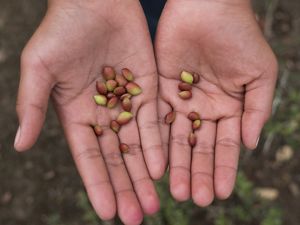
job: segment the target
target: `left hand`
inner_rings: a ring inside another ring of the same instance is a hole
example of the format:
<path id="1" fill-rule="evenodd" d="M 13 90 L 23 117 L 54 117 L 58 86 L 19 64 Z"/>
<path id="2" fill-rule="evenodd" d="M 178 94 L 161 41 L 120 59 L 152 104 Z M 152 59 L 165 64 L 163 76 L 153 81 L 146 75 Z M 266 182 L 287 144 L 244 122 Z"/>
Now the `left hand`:
<path id="1" fill-rule="evenodd" d="M 162 136 L 165 148 L 170 138 L 170 187 L 172 195 L 178 200 L 182 201 L 190 198 L 190 189 L 195 203 L 201 206 L 205 206 L 211 203 L 215 195 L 222 199 L 228 198 L 233 189 L 237 170 L 241 140 L 247 148 L 255 149 L 262 129 L 271 112 L 273 94 L 276 81 L 277 63 L 272 51 L 266 42 L 257 24 L 249 1 L 225 0 L 221 1 L 191 0 L 168 0 L 158 25 L 155 47 L 160 80 L 160 117 L 163 118 L 172 109 L 177 112 L 177 117 L 171 128 L 167 124 L 161 123 Z M 178 97 L 178 84 L 182 70 L 199 73 L 200 77 L 200 83 L 193 85 L 193 99 L 184 101 Z M 190 111 L 196 111 L 200 113 L 202 121 L 202 128 L 196 132 L 198 143 L 193 149 L 188 145 L 187 140 L 188 135 L 191 131 L 191 122 L 186 118 Z"/>

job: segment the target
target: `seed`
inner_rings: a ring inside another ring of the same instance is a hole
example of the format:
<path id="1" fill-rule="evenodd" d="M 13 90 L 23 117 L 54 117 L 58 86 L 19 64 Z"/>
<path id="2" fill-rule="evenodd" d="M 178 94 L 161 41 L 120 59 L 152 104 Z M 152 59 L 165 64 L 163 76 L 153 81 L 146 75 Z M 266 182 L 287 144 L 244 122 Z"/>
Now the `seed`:
<path id="1" fill-rule="evenodd" d="M 190 112 L 188 115 L 188 119 L 192 120 L 190 121 L 200 120 L 200 116 L 199 113 L 195 112 Z"/>
<path id="2" fill-rule="evenodd" d="M 193 83 L 193 75 L 191 73 L 184 71 L 181 73 L 181 80 L 186 83 L 191 84 Z"/>
<path id="3" fill-rule="evenodd" d="M 107 105 L 107 107 L 111 109 L 115 107 L 116 106 L 118 102 L 118 98 L 116 97 L 112 97 L 112 98 L 108 100 Z"/>
<path id="4" fill-rule="evenodd" d="M 192 129 L 195 130 L 199 129 L 201 126 L 201 122 L 198 118 L 197 120 L 193 121 L 192 125 Z"/>
<path id="5" fill-rule="evenodd" d="M 192 98 L 192 92 L 190 91 L 182 91 L 178 93 L 179 97 L 185 100 Z"/>
<path id="6" fill-rule="evenodd" d="M 114 80 L 110 80 L 106 81 L 106 86 L 108 91 L 112 92 L 117 86 L 117 82 Z"/>
<path id="7" fill-rule="evenodd" d="M 118 96 L 120 96 L 126 93 L 126 89 L 123 87 L 118 87 L 114 89 L 114 94 Z"/>
<path id="8" fill-rule="evenodd" d="M 96 125 L 92 128 L 94 128 L 94 131 L 97 136 L 101 136 L 103 134 L 103 130 L 100 125 L 96 124 L 98 125 Z"/>
<path id="9" fill-rule="evenodd" d="M 133 96 L 128 93 L 126 93 L 124 94 L 120 97 L 120 100 L 124 100 L 126 98 L 132 99 L 130 98 Z"/>
<path id="10" fill-rule="evenodd" d="M 120 125 L 118 124 L 116 120 L 112 120 L 110 123 L 110 128 L 116 133 L 118 133 L 120 129 Z"/>
<path id="11" fill-rule="evenodd" d="M 141 87 L 137 84 L 133 82 L 129 82 L 126 86 L 126 89 L 128 93 L 134 96 L 138 95 L 142 93 L 142 91 Z"/>
<path id="12" fill-rule="evenodd" d="M 107 93 L 107 88 L 105 84 L 105 83 L 98 81 L 96 83 L 96 88 L 99 94 L 104 95 L 108 94 Z"/>
<path id="13" fill-rule="evenodd" d="M 123 87 L 124 86 L 129 82 L 123 77 L 125 76 L 117 74 L 115 80 L 117 81 L 118 85 L 119 86 Z"/>
<path id="14" fill-rule="evenodd" d="M 129 146 L 127 144 L 121 143 L 119 147 L 122 154 L 123 153 L 128 153 L 129 151 Z"/>
<path id="15" fill-rule="evenodd" d="M 95 94 L 94 99 L 96 103 L 97 104 L 103 106 L 105 106 L 107 102 L 107 98 L 103 95 L 96 95 Z"/>
<path id="16" fill-rule="evenodd" d="M 109 100 L 110 99 L 114 97 L 116 97 L 116 95 L 114 93 L 110 92 L 109 93 L 108 92 L 106 96 Z"/>
<path id="17" fill-rule="evenodd" d="M 121 105 L 122 105 L 122 107 L 125 111 L 130 112 L 132 108 L 132 104 L 130 99 L 128 98 L 124 98 Z"/>
<path id="18" fill-rule="evenodd" d="M 117 118 L 117 120 L 116 120 L 119 125 L 124 125 L 130 122 L 130 121 L 133 117 L 133 114 L 131 112 L 123 111 L 125 112 L 121 112 Z"/>
<path id="19" fill-rule="evenodd" d="M 122 74 L 127 81 L 133 81 L 134 79 L 133 73 L 129 70 L 130 69 L 125 68 L 123 69 L 122 70 Z"/>
<path id="20" fill-rule="evenodd" d="M 194 147 L 195 146 L 197 142 L 197 138 L 195 134 L 194 133 L 190 133 L 188 139 L 188 141 L 191 147 Z"/>
<path id="21" fill-rule="evenodd" d="M 167 113 L 165 117 L 165 123 L 168 124 L 172 124 L 175 120 L 176 116 L 176 112 L 174 111 L 170 111 L 172 112 Z"/>
<path id="22" fill-rule="evenodd" d="M 180 82 L 178 86 L 179 90 L 184 91 L 191 91 L 192 90 L 192 86 L 191 85 L 187 83 L 181 82 L 181 84 Z"/>
<path id="23" fill-rule="evenodd" d="M 193 75 L 193 83 L 196 84 L 200 81 L 200 77 L 199 74 L 195 73 Z"/>
<path id="24" fill-rule="evenodd" d="M 103 69 L 103 75 L 104 79 L 108 81 L 109 80 L 114 80 L 116 75 L 115 76 L 115 72 L 113 68 L 109 66 L 105 67 Z"/>

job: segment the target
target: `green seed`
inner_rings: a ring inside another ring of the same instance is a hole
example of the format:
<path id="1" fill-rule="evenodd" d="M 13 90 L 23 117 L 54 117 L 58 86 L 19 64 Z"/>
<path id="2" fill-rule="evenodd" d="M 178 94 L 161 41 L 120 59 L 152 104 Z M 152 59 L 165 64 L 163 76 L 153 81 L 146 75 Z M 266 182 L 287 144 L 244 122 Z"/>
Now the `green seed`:
<path id="1" fill-rule="evenodd" d="M 122 74 L 127 81 L 133 81 L 134 79 L 133 73 L 129 70 L 130 69 L 125 68 L 123 69 L 122 70 Z"/>
<path id="2" fill-rule="evenodd" d="M 114 91 L 114 90 L 117 86 L 117 82 L 114 80 L 108 80 L 106 83 L 107 90 L 111 92 Z"/>
<path id="3" fill-rule="evenodd" d="M 193 84 L 193 75 L 191 73 L 184 71 L 181 73 L 181 80 L 186 83 L 191 84 Z"/>
<path id="4" fill-rule="evenodd" d="M 131 112 L 123 111 L 125 112 L 121 112 L 117 118 L 117 120 L 116 120 L 119 125 L 124 125 L 130 122 L 130 121 L 133 117 L 133 114 Z"/>
<path id="5" fill-rule="evenodd" d="M 107 98 L 103 95 L 96 95 L 95 94 L 94 99 L 97 105 L 106 106 L 107 102 Z"/>
<path id="6" fill-rule="evenodd" d="M 193 121 L 192 126 L 193 130 L 198 130 L 201 126 L 201 122 L 198 118 L 198 120 Z"/>
<path id="7" fill-rule="evenodd" d="M 129 82 L 126 86 L 126 89 L 128 93 L 134 96 L 136 96 L 142 93 L 142 91 L 141 87 L 137 84 L 133 82 Z"/>

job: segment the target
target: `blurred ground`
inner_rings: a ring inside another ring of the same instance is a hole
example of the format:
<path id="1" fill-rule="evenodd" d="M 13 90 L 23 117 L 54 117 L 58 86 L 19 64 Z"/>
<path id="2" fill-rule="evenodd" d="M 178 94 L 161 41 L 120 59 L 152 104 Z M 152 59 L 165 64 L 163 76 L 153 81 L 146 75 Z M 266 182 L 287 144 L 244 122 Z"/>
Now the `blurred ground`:
<path id="1" fill-rule="evenodd" d="M 162 200 L 162 211 L 154 217 L 145 219 L 145 224 L 182 225 L 198 224 L 215 225 L 257 225 L 278 225 L 282 224 L 299 225 L 300 221 L 299 209 L 300 205 L 300 155 L 299 151 L 300 141 L 300 0 L 283 1 L 275 0 L 263 1 L 255 0 L 255 7 L 263 30 L 279 59 L 280 65 L 280 77 L 274 105 L 274 116 L 266 128 L 257 151 L 253 152 L 244 152 L 241 157 L 240 172 L 236 190 L 232 197 L 224 202 L 217 201 L 210 207 L 203 209 L 195 207 L 192 203 L 178 204 L 171 200 L 165 180 L 157 184 Z M 17 122 L 15 113 L 15 101 L 19 75 L 19 59 L 21 50 L 36 28 L 46 9 L 45 0 L 0 0 L 0 126 L 1 130 L 0 135 L 0 225 L 40 225 L 119 224 L 118 220 L 105 223 L 98 220 L 88 204 L 80 179 L 75 169 L 61 130 L 54 112 L 50 105 L 46 123 L 38 142 L 29 153 L 20 154 L 13 151 L 13 143 Z"/>

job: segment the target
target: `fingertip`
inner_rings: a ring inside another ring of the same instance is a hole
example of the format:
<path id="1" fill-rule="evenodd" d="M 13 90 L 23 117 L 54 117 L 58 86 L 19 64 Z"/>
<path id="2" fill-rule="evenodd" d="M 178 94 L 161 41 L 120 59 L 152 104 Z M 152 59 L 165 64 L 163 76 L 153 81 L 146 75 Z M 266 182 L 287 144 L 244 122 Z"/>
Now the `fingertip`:
<path id="1" fill-rule="evenodd" d="M 194 176 L 192 191 L 192 197 L 195 204 L 201 207 L 206 207 L 210 205 L 213 202 L 214 198 L 214 190 L 211 178 L 209 178 L 209 180 L 202 179 L 196 180 Z"/>
<path id="2" fill-rule="evenodd" d="M 143 219 L 143 213 L 140 207 L 138 207 L 134 204 L 128 204 L 120 213 L 120 217 L 123 223 L 127 225 L 138 225 L 142 223 Z"/>
<path id="3" fill-rule="evenodd" d="M 147 203 L 147 205 L 143 207 L 144 213 L 148 215 L 152 215 L 158 212 L 160 208 L 160 203 L 157 195 L 152 195 L 154 194 L 146 196 L 145 195 L 145 200 Z"/>
<path id="4" fill-rule="evenodd" d="M 215 194 L 218 199 L 223 200 L 229 198 L 233 191 L 236 177 L 236 173 L 232 172 L 232 169 L 228 168 L 222 168 L 222 170 L 220 169 L 216 170 L 215 175 Z"/>
<path id="5" fill-rule="evenodd" d="M 187 184 L 183 183 L 178 183 L 180 184 L 172 185 L 171 184 L 171 189 L 170 191 L 174 199 L 180 202 L 186 201 L 190 198 L 190 194 L 189 186 Z"/>
<path id="6" fill-rule="evenodd" d="M 166 170 L 166 162 L 165 164 L 164 160 L 160 160 L 162 161 L 158 163 L 157 164 L 150 167 L 149 170 L 150 175 L 153 180 L 157 180 L 161 179 L 164 175 Z"/>

